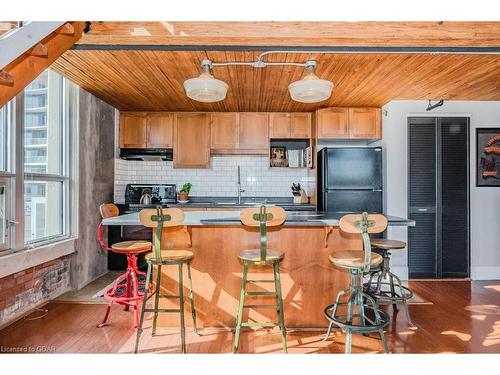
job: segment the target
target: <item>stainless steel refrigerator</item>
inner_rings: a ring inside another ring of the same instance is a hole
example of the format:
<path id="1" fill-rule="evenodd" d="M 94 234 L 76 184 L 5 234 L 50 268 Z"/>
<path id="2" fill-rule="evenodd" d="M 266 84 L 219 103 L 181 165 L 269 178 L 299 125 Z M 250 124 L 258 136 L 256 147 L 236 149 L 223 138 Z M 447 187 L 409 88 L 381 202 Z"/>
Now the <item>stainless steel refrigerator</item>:
<path id="1" fill-rule="evenodd" d="M 318 168 L 317 192 L 318 196 L 317 205 L 318 211 L 343 213 L 352 212 L 358 212 L 383 213 L 383 185 L 382 162 L 382 149 L 378 147 L 372 148 L 364 147 L 362 148 L 324 148 L 318 152 L 317 164 Z"/>

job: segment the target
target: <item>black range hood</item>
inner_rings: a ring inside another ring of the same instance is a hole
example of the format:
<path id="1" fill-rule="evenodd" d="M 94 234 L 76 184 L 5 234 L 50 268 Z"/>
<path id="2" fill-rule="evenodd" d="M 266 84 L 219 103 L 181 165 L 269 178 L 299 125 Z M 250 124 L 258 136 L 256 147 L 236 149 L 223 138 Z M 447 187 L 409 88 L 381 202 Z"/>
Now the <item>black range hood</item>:
<path id="1" fill-rule="evenodd" d="M 158 148 L 120 148 L 120 158 L 125 160 L 148 161 L 173 161 L 173 153 L 172 149 Z"/>

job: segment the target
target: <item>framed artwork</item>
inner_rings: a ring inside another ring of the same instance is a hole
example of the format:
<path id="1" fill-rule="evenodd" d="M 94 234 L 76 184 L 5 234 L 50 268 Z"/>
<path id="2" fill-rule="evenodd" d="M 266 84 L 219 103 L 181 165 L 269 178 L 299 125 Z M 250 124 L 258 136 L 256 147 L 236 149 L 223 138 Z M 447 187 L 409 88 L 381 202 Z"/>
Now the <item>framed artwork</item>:
<path id="1" fill-rule="evenodd" d="M 500 128 L 477 128 L 476 131 L 477 160 L 476 171 L 476 186 L 500 186 Z"/>
<path id="2" fill-rule="evenodd" d="M 271 167 L 287 167 L 288 165 L 288 161 L 286 157 L 286 147 L 271 147 L 270 163 Z"/>

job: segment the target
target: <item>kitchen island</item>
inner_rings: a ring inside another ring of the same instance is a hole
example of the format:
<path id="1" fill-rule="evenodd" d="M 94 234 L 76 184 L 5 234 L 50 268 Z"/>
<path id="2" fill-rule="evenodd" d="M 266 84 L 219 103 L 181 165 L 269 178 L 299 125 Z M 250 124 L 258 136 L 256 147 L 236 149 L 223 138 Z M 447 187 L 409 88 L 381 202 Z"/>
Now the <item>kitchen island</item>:
<path id="1" fill-rule="evenodd" d="M 349 249 L 362 249 L 361 239 L 359 235 L 348 235 L 339 231 L 338 224 L 340 216 L 335 214 L 312 212 L 287 212 L 287 218 L 283 226 L 268 230 L 268 249 L 278 249 L 286 253 L 281 267 L 285 317 L 286 326 L 292 328 L 327 328 L 327 322 L 323 315 L 323 308 L 333 302 L 338 291 L 348 286 L 348 275 L 330 265 L 328 257 L 334 251 Z M 254 249 L 259 247 L 259 237 L 258 228 L 244 227 L 239 220 L 239 211 L 185 211 L 185 225 L 191 236 L 194 258 L 192 262 L 193 285 L 198 322 L 199 327 L 233 327 L 237 310 L 242 272 L 242 267 L 238 259 L 239 252 L 245 249 Z M 177 293 L 177 267 L 163 267 L 162 293 Z M 138 213 L 132 213 L 102 220 L 104 225 L 140 225 Z M 268 309 L 256 308 L 248 311 L 243 319 L 276 321 L 276 311 Z M 160 314 L 158 321 L 160 327 L 173 327 L 179 325 L 177 314 Z M 249 279 L 264 279 L 273 277 L 269 267 L 257 267 L 250 270 Z M 388 216 L 389 225 L 400 226 L 412 226 L 416 223 L 410 220 Z M 178 235 L 180 231 L 171 232 L 166 231 L 162 243 L 178 243 L 172 238 Z M 272 290 L 271 284 L 265 283 L 252 286 L 257 290 Z M 163 299 L 162 304 L 166 308 L 175 303 Z M 264 296 L 260 301 L 255 297 L 255 303 L 266 303 Z M 189 325 L 190 319 L 186 310 L 186 321 Z"/>

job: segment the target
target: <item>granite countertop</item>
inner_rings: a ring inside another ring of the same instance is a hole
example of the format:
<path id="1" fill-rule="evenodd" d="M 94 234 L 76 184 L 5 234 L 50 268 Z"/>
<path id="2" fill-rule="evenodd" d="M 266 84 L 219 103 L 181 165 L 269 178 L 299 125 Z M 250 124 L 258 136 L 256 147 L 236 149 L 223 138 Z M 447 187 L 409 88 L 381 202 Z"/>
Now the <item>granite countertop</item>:
<path id="1" fill-rule="evenodd" d="M 239 211 L 190 211 L 185 213 L 185 225 L 192 226 L 200 226 L 204 225 L 211 226 L 226 226 L 241 225 L 239 217 Z M 338 226 L 339 218 L 344 215 L 341 213 L 305 212 L 297 211 L 289 211 L 284 226 Z M 137 212 L 104 219 L 103 222 L 104 225 L 141 225 L 139 219 L 139 213 Z M 415 226 L 415 221 L 403 218 L 392 216 L 387 216 L 388 220 L 390 226 Z"/>

